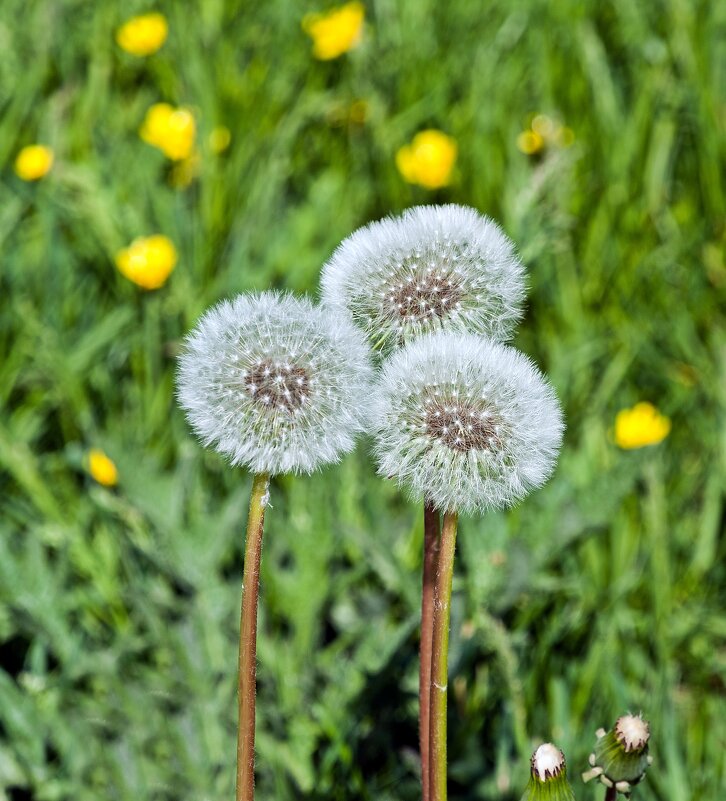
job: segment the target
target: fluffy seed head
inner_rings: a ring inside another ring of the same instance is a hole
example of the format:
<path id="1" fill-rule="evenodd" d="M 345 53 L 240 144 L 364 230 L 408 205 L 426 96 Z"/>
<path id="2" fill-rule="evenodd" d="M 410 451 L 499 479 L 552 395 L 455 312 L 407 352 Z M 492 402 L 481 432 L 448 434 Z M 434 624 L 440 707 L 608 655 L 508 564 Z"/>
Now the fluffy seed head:
<path id="1" fill-rule="evenodd" d="M 524 267 L 515 252 L 513 244 L 496 223 L 471 208 L 452 205 L 412 207 L 399 217 L 390 217 L 358 229 L 340 245 L 323 269 L 321 282 L 324 301 L 350 317 L 376 347 L 389 351 L 423 334 L 444 330 L 477 333 L 502 341 L 509 339 L 520 316 L 524 295 Z"/>
<path id="2" fill-rule="evenodd" d="M 416 496 L 424 496 L 442 510 L 472 513 L 510 505 L 546 481 L 554 468 L 564 429 L 560 407 L 553 390 L 530 360 L 514 349 L 472 334 L 439 333 L 421 337 L 393 354 L 384 364 L 374 397 L 371 422 L 376 431 L 375 451 L 381 475 L 393 477 Z"/>
<path id="3" fill-rule="evenodd" d="M 255 473 L 313 472 L 319 465 L 335 461 L 353 448 L 355 436 L 365 428 L 372 377 L 368 349 L 360 332 L 329 310 L 313 306 L 309 301 L 273 292 L 256 295 L 240 295 L 207 311 L 186 340 L 178 371 L 178 398 L 193 428 L 205 445 L 213 446 L 234 464 L 245 465 Z"/>

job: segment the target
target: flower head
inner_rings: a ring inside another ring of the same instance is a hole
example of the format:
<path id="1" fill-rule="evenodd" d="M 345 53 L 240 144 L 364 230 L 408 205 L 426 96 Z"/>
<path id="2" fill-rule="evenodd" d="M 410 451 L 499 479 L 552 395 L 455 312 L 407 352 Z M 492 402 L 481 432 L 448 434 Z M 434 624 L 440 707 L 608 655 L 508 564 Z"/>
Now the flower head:
<path id="1" fill-rule="evenodd" d="M 316 58 L 323 60 L 330 60 L 336 58 L 357 46 L 361 40 L 365 11 L 363 4 L 359 2 L 350 2 L 324 13 L 308 14 L 303 18 L 302 25 L 304 31 L 313 39 L 313 53 Z"/>
<path id="2" fill-rule="evenodd" d="M 551 743 L 546 743 L 539 746 L 532 756 L 530 764 L 531 768 L 529 783 L 521 801 L 575 801 L 574 793 L 566 777 L 566 767 L 564 755 L 561 750 Z"/>
<path id="3" fill-rule="evenodd" d="M 234 464 L 244 465 L 256 473 L 311 472 L 323 464 L 333 462 L 353 448 L 355 436 L 365 428 L 372 375 L 366 344 L 357 330 L 327 309 L 313 306 L 310 301 L 272 292 L 255 295 L 240 295 L 207 311 L 187 340 L 178 373 L 178 399 L 203 444 L 213 446 Z"/>
<path id="4" fill-rule="evenodd" d="M 125 277 L 145 289 L 157 289 L 163 285 L 174 268 L 178 259 L 176 249 L 170 239 L 163 235 L 154 235 L 147 237 L 141 237 L 134 240 L 130 245 L 119 252 L 116 257 L 116 264 L 119 270 Z"/>
<path id="5" fill-rule="evenodd" d="M 375 396 L 372 417 L 377 430 L 375 449 L 380 474 L 396 479 L 417 496 L 424 496 L 442 510 L 472 513 L 510 505 L 544 483 L 554 468 L 563 432 L 562 414 L 554 392 L 530 360 L 512 348 L 469 334 L 439 333 L 420 338 L 395 353 L 384 365 Z"/>
<path id="6" fill-rule="evenodd" d="M 87 459 L 88 471 L 92 478 L 101 485 L 110 487 L 116 485 L 118 481 L 118 472 L 115 464 L 101 449 L 91 449 L 88 453 Z"/>
<path id="7" fill-rule="evenodd" d="M 396 164 L 403 178 L 409 183 L 418 184 L 428 189 L 435 189 L 447 186 L 450 182 L 458 151 L 456 140 L 442 132 L 434 129 L 427 129 L 415 135 L 411 143 L 400 148 L 396 155 Z"/>
<path id="8" fill-rule="evenodd" d="M 514 250 L 513 244 L 496 223 L 471 208 L 454 205 L 412 207 L 399 218 L 387 218 L 359 229 L 341 244 L 323 269 L 321 282 L 324 301 L 346 315 L 364 331 L 372 343 L 389 350 L 425 333 L 441 330 L 470 331 L 501 340 L 508 338 L 520 316 L 524 293 L 524 269 Z"/>
<path id="9" fill-rule="evenodd" d="M 669 433 L 671 429 L 671 422 L 669 418 L 660 414 L 656 408 L 649 402 L 641 402 L 629 409 L 623 409 L 616 415 L 614 436 L 616 444 L 622 449 L 634 449 L 660 443 Z"/>
<path id="10" fill-rule="evenodd" d="M 52 149 L 44 145 L 36 144 L 23 147 L 17 155 L 14 165 L 14 169 L 16 173 L 22 180 L 29 181 L 35 181 L 45 176 L 50 170 L 53 164 L 54 158 L 54 154 Z"/>
<path id="11" fill-rule="evenodd" d="M 159 103 L 151 106 L 148 110 L 139 133 L 143 140 L 161 150 L 169 159 L 177 161 L 188 158 L 193 153 L 196 131 L 196 126 L 194 118 L 190 110 L 182 107 L 176 109 L 167 103 Z"/>
<path id="12" fill-rule="evenodd" d="M 600 782 L 609 788 L 614 787 L 618 792 L 629 795 L 633 786 L 641 781 L 653 759 L 648 755 L 650 735 L 650 725 L 639 715 L 627 714 L 619 718 L 611 730 L 607 732 L 603 729 L 598 730 L 595 748 L 589 759 L 591 770 L 582 775 L 585 782 L 598 777 Z"/>
<path id="13" fill-rule="evenodd" d="M 116 32 L 116 41 L 121 48 L 132 55 L 141 57 L 149 55 L 159 50 L 166 40 L 168 33 L 168 25 L 166 19 L 161 13 L 153 12 L 128 19 Z"/>

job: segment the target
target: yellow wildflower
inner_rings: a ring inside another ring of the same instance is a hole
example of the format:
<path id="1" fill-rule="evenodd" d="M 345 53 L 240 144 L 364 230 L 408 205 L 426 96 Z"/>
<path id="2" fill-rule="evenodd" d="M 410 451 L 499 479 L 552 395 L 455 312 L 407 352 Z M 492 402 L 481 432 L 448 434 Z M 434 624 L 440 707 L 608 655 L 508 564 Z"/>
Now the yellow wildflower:
<path id="1" fill-rule="evenodd" d="M 216 126 L 210 133 L 208 139 L 209 146 L 212 152 L 216 154 L 222 153 L 224 151 L 228 148 L 231 141 L 231 131 L 225 126 Z"/>
<path id="2" fill-rule="evenodd" d="M 121 48 L 130 54 L 141 57 L 151 54 L 159 50 L 166 40 L 168 33 L 168 25 L 166 19 L 161 13 L 153 12 L 131 18 L 120 27 L 116 34 L 116 41 Z"/>
<path id="3" fill-rule="evenodd" d="M 520 151 L 527 155 L 532 155 L 541 151 L 545 144 L 542 135 L 533 130 L 525 130 L 520 133 L 517 138 L 517 146 Z"/>
<path id="4" fill-rule="evenodd" d="M 175 163 L 170 176 L 170 181 L 171 185 L 178 189 L 183 189 L 189 186 L 198 175 L 200 171 L 201 161 L 198 151 L 193 151 L 189 157 Z"/>
<path id="5" fill-rule="evenodd" d="M 100 484 L 108 487 L 116 485 L 118 481 L 118 471 L 113 461 L 100 449 L 91 449 L 88 454 L 88 471 L 93 479 Z"/>
<path id="6" fill-rule="evenodd" d="M 16 158 L 14 165 L 15 172 L 22 180 L 29 181 L 35 181 L 45 176 L 50 170 L 53 164 L 54 158 L 54 154 L 52 149 L 43 145 L 36 144 L 22 148 Z"/>
<path id="7" fill-rule="evenodd" d="M 428 129 L 417 134 L 409 145 L 401 146 L 396 155 L 396 164 L 402 176 L 407 182 L 418 184 L 429 189 L 434 189 L 449 185 L 458 151 L 457 142 L 451 137 L 438 130 Z"/>
<path id="8" fill-rule="evenodd" d="M 158 288 L 162 286 L 176 265 L 178 257 L 174 246 L 170 239 L 163 235 L 153 235 L 153 236 L 137 238 L 126 248 L 120 251 L 116 257 L 116 264 L 120 272 L 127 278 L 138 285 L 149 290 Z"/>
<path id="9" fill-rule="evenodd" d="M 317 59 L 328 60 L 336 58 L 357 46 L 361 40 L 365 11 L 363 4 L 359 2 L 349 2 L 326 13 L 309 14 L 304 17 L 302 23 L 303 30 L 313 39 L 313 54 Z"/>
<path id="10" fill-rule="evenodd" d="M 532 119 L 531 126 L 518 135 L 516 144 L 519 150 L 526 155 L 534 155 L 551 146 L 568 147 L 574 142 L 574 133 L 570 128 L 563 125 L 544 114 L 537 114 Z"/>
<path id="11" fill-rule="evenodd" d="M 189 157 L 193 151 L 196 131 L 195 120 L 190 110 L 182 107 L 176 109 L 166 103 L 159 103 L 150 107 L 139 132 L 142 139 L 148 143 L 160 149 L 170 159 L 178 161 Z"/>
<path id="12" fill-rule="evenodd" d="M 633 408 L 621 410 L 616 416 L 614 437 L 617 445 L 624 449 L 633 449 L 660 443 L 669 433 L 671 429 L 671 422 L 669 418 L 660 414 L 656 408 L 649 402 L 639 402 Z"/>

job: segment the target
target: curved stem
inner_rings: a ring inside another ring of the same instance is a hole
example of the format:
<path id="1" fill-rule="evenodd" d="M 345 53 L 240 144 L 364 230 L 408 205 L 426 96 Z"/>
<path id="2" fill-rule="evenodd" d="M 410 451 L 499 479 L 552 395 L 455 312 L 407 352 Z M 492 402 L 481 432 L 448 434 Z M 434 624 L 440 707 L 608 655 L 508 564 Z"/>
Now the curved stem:
<path id="1" fill-rule="evenodd" d="M 430 749 L 429 745 L 430 727 L 431 661 L 433 630 L 434 589 L 440 542 L 440 520 L 439 511 L 427 500 L 424 505 L 424 540 L 420 647 L 419 704 L 419 734 L 422 782 L 422 801 L 430 801 Z"/>
<path id="2" fill-rule="evenodd" d="M 259 474 L 254 477 L 250 501 L 246 538 L 241 609 L 238 670 L 238 724 L 236 801 L 254 801 L 254 765 L 257 615 L 259 588 L 259 573 L 262 545 L 264 517 L 268 497 L 269 475 Z"/>
<path id="3" fill-rule="evenodd" d="M 457 525 L 458 516 L 456 512 L 448 512 L 444 514 L 441 544 L 435 583 L 432 657 L 430 741 L 431 761 L 430 770 L 430 801 L 447 801 L 447 711 L 448 657 L 450 609 Z"/>

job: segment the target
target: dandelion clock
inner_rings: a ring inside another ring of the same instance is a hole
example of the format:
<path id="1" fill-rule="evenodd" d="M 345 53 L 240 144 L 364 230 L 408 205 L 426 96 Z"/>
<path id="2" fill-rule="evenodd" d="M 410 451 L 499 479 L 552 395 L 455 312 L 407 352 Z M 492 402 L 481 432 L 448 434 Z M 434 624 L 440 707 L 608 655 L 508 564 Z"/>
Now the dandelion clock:
<path id="1" fill-rule="evenodd" d="M 330 310 L 315 307 L 311 302 L 270 291 L 257 295 L 240 295 L 209 310 L 186 340 L 178 371 L 178 400 L 203 444 L 213 447 L 233 464 L 245 467 L 254 474 L 245 549 L 239 661 L 239 721 L 237 755 L 237 801 L 250 801 L 254 796 L 254 756 L 257 606 L 262 536 L 270 476 L 282 473 L 309 473 L 352 450 L 356 436 L 364 429 L 372 375 L 365 338 L 353 325 Z"/>

